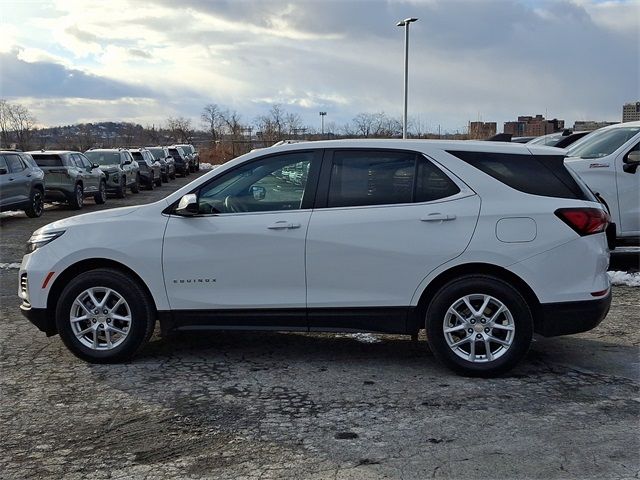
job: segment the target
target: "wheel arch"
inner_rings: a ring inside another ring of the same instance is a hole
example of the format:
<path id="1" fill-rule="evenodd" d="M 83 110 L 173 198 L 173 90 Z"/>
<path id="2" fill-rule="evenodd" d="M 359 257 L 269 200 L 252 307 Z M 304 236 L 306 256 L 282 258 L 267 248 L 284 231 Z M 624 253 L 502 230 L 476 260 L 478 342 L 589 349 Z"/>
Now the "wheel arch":
<path id="1" fill-rule="evenodd" d="M 431 301 L 437 292 L 446 284 L 450 281 L 461 276 L 466 275 L 480 274 L 491 275 L 508 283 L 517 289 L 520 294 L 524 297 L 531 310 L 535 323 L 540 316 L 540 302 L 536 294 L 524 280 L 514 273 L 502 267 L 496 265 L 483 263 L 468 263 L 455 266 L 437 275 L 425 288 L 421 294 L 416 308 L 414 310 L 415 314 L 410 316 L 408 327 L 409 332 L 413 333 L 424 327 L 424 316 Z"/>
<path id="2" fill-rule="evenodd" d="M 101 268 L 110 268 L 124 273 L 139 284 L 145 292 L 150 300 L 154 310 L 155 315 L 157 316 L 157 308 L 155 300 L 149 288 L 140 276 L 135 271 L 123 264 L 114 260 L 103 258 L 84 259 L 71 265 L 58 275 L 51 287 L 47 299 L 47 311 L 51 313 L 55 312 L 55 302 L 59 299 L 62 292 L 72 278 L 84 272 Z"/>

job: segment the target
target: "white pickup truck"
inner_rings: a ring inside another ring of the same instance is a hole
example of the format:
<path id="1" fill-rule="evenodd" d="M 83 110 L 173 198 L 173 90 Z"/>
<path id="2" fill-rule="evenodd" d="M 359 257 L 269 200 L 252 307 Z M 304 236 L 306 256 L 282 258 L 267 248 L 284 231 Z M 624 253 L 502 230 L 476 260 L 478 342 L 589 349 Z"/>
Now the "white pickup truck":
<path id="1" fill-rule="evenodd" d="M 565 163 L 576 172 L 591 189 L 600 195 L 607 205 L 617 230 L 617 244 L 627 244 L 636 245 L 640 244 L 640 175 L 638 171 L 640 163 L 640 122 L 627 122 L 600 129 L 586 136 L 568 148 Z"/>

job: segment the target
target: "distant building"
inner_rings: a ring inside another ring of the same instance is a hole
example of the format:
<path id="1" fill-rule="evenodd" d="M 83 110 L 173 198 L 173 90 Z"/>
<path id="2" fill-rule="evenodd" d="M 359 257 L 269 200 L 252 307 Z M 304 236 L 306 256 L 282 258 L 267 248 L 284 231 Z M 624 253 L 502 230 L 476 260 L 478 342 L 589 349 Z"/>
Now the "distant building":
<path id="1" fill-rule="evenodd" d="M 513 137 L 530 136 L 539 136 L 560 131 L 564 129 L 564 120 L 553 119 L 549 120 L 545 119 L 542 115 L 539 114 L 534 117 L 532 116 L 519 116 L 517 121 L 505 122 L 504 125 L 504 133 L 510 133 Z"/>
<path id="2" fill-rule="evenodd" d="M 612 125 L 619 123 L 617 122 L 612 122 L 602 121 L 598 122 L 594 121 L 575 121 L 573 131 L 577 132 L 582 131 L 592 131 L 604 127 Z"/>
<path id="3" fill-rule="evenodd" d="M 469 139 L 475 139 L 482 140 L 496 135 L 497 129 L 497 122 L 485 122 L 477 121 L 475 122 L 469 122 L 468 129 L 468 133 Z"/>
<path id="4" fill-rule="evenodd" d="M 624 104 L 623 107 L 622 122 L 640 121 L 640 100 L 639 102 L 631 103 Z"/>

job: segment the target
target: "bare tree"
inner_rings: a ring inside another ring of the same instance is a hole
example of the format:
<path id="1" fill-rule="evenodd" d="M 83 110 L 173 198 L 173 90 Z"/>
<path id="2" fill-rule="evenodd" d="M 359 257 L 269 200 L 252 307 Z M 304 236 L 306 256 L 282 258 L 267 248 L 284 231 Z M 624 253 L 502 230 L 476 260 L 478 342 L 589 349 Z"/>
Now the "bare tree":
<path id="1" fill-rule="evenodd" d="M 209 104 L 205 106 L 201 115 L 201 119 L 203 123 L 208 130 L 213 144 L 218 140 L 226 122 L 225 113 L 217 104 Z"/>
<path id="2" fill-rule="evenodd" d="M 10 118 L 10 112 L 11 106 L 5 99 L 0 99 L 0 146 L 9 147 Z"/>
<path id="3" fill-rule="evenodd" d="M 190 143 L 193 136 L 194 132 L 191 125 L 191 120 L 183 117 L 174 118 L 170 116 L 167 122 L 167 129 L 172 140 L 178 143 Z"/>
<path id="4" fill-rule="evenodd" d="M 13 105 L 7 104 L 9 106 L 8 111 L 8 121 L 9 129 L 15 136 L 19 148 L 23 150 L 30 150 L 32 136 L 35 129 L 36 121 L 35 117 L 27 108 L 22 105 L 18 104 Z"/>
<path id="5" fill-rule="evenodd" d="M 233 140 L 237 140 L 242 137 L 242 133 L 244 126 L 241 122 L 241 116 L 236 111 L 224 110 L 221 115 L 222 121 L 227 134 L 230 135 Z"/>

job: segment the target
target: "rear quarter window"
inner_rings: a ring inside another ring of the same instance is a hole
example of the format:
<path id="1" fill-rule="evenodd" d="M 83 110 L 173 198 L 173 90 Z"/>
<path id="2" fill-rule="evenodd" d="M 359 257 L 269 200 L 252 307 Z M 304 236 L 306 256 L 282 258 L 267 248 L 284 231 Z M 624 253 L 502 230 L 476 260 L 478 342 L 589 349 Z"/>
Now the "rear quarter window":
<path id="1" fill-rule="evenodd" d="M 576 181 L 564 164 L 564 156 L 557 155 L 508 154 L 502 153 L 457 151 L 447 151 L 451 154 L 489 175 L 499 181 L 519 191 L 535 195 L 560 198 L 567 198 L 593 201 L 591 194 L 583 189 Z"/>

